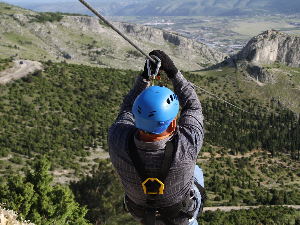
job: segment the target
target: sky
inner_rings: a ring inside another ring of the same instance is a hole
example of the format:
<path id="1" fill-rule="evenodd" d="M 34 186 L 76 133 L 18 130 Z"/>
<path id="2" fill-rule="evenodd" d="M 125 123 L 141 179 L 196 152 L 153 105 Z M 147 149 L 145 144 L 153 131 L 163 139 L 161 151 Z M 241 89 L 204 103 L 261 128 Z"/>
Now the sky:
<path id="1" fill-rule="evenodd" d="M 44 3 L 59 2 L 74 2 L 78 0 L 28 0 L 28 3 Z M 12 4 L 13 3 L 17 2 L 21 2 L 23 3 L 27 1 L 25 0 L 26 1 L 22 0 L 1 0 L 4 2 Z"/>
<path id="2" fill-rule="evenodd" d="M 56 11 L 65 12 L 69 12 L 70 14 L 70 9 L 72 12 L 89 15 L 93 15 L 89 10 L 85 9 L 85 6 L 80 12 L 80 8 L 78 11 L 78 5 L 82 5 L 81 4 L 78 0 L 0 0 L 0 2 L 4 2 L 13 5 L 28 9 L 39 12 L 50 11 L 54 12 Z M 89 3 L 92 5 L 97 2 L 103 2 L 110 3 L 108 2 L 133 1 L 131 0 L 87 0 L 85 1 Z M 77 6 L 77 10 L 72 11 L 71 8 L 74 10 L 74 6 L 76 8 Z M 58 8 L 60 4 L 62 4 L 62 8 Z M 151 1 L 149 0 L 137 0 L 140 1 Z"/>
<path id="3" fill-rule="evenodd" d="M 79 0 L 0 0 L 0 1 L 5 2 L 10 4 L 17 3 L 23 3 L 27 1 L 27 2 L 31 4 L 34 3 L 52 3 L 56 2 L 54 3 L 61 2 L 76 2 Z M 85 0 L 88 2 L 92 2 L 99 1 L 97 2 L 104 1 L 108 2 L 117 1 L 121 1 L 119 0 Z M 127 0 L 123 0 L 125 1 Z"/>

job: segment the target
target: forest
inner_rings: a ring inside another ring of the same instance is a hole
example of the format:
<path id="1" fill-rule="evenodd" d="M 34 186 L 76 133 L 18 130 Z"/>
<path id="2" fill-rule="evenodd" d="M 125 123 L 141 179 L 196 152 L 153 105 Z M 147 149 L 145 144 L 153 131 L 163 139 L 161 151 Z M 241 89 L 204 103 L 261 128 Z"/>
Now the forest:
<path id="1" fill-rule="evenodd" d="M 86 162 L 92 151 L 100 147 L 107 151 L 107 131 L 117 116 L 123 98 L 134 84 L 139 71 L 92 67 L 81 65 L 69 64 L 64 61 L 60 63 L 53 63 L 49 60 L 43 63 L 45 70 L 35 72 L 22 79 L 0 86 L 0 158 L 0 180 L 2 187 L 0 195 L 0 202 L 6 203 L 15 210 L 36 219 L 36 224 L 43 224 L 38 218 L 29 213 L 31 207 L 33 212 L 37 205 L 11 204 L 16 200 L 4 198 L 13 189 L 19 194 L 25 193 L 26 188 L 21 185 L 29 184 L 38 185 L 30 177 L 30 173 L 38 169 L 37 164 L 42 163 L 48 165 L 50 173 L 59 169 L 71 170 L 77 179 L 68 184 L 63 184 L 53 187 L 58 189 L 66 186 L 72 190 L 74 200 L 82 207 L 86 207 L 85 220 L 95 224 L 113 224 L 119 221 L 129 221 L 125 224 L 136 224 L 133 220 L 122 212 L 123 191 L 109 160 L 93 159 L 97 164 L 88 164 L 83 167 L 81 163 Z M 300 205 L 299 186 L 298 182 L 300 177 L 299 162 L 300 136 L 299 129 L 300 121 L 295 114 L 288 110 L 279 107 L 271 101 L 269 106 L 264 105 L 256 98 L 238 100 L 228 94 L 230 102 L 250 112 L 251 114 L 239 110 L 225 103 L 197 91 L 201 100 L 205 122 L 205 141 L 197 161 L 204 171 L 205 185 L 209 198 L 205 206 L 256 205 Z M 260 208 L 261 214 L 259 210 L 228 212 L 207 212 L 199 217 L 199 224 L 220 224 L 224 220 L 228 224 L 280 224 L 284 223 L 299 224 L 300 212 L 296 210 L 279 207 Z M 183 72 L 184 76 L 192 82 L 200 86 L 219 81 L 212 77 L 201 76 L 188 72 Z M 20 189 L 13 187 L 13 179 L 18 175 Z M 213 220 L 213 217 L 225 218 L 222 220 Z M 36 190 L 37 195 L 44 193 Z M 278 214 L 287 216 L 278 218 Z M 27 207 L 27 214 L 23 211 Z"/>

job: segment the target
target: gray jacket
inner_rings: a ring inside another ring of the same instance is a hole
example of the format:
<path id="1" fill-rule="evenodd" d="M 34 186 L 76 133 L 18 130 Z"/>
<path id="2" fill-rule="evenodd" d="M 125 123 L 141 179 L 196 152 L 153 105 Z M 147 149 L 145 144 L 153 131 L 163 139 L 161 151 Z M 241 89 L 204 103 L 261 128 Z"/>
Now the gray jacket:
<path id="1" fill-rule="evenodd" d="M 115 122 L 110 128 L 108 135 L 108 144 L 110 157 L 113 165 L 117 172 L 125 192 L 130 199 L 137 205 L 141 206 L 145 206 L 146 198 L 141 184 L 141 180 L 134 167 L 129 156 L 128 147 L 128 141 L 130 136 L 135 134 L 134 140 L 140 157 L 150 177 L 155 177 L 160 170 L 164 154 L 166 142 L 175 137 L 176 151 L 173 162 L 164 183 L 165 187 L 164 194 L 157 196 L 158 207 L 168 207 L 184 200 L 193 187 L 194 181 L 194 170 L 198 154 L 202 145 L 204 136 L 203 117 L 201 105 L 196 93 L 192 84 L 184 78 L 182 74 L 178 71 L 174 78 L 171 79 L 174 87 L 174 92 L 178 97 L 180 105 L 182 108 L 176 131 L 173 135 L 157 142 L 143 142 L 138 140 L 139 131 L 136 127 L 132 111 L 133 104 L 138 95 L 151 84 L 139 75 L 134 86 L 126 96 L 123 101 L 120 112 Z M 188 224 L 188 219 L 184 216 L 173 221 L 177 224 Z M 133 214 L 133 216 L 139 222 L 142 219 Z M 157 220 L 156 224 L 165 224 Z"/>

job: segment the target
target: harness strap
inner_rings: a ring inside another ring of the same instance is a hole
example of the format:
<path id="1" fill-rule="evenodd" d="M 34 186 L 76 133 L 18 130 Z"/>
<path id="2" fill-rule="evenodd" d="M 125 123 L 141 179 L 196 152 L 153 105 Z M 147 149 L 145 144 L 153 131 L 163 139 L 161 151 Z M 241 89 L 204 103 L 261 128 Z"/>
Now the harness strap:
<path id="1" fill-rule="evenodd" d="M 198 189 L 200 193 L 201 197 L 201 203 L 200 208 L 198 214 L 199 215 L 201 215 L 203 210 L 203 207 L 205 202 L 208 198 L 205 191 L 205 188 L 200 185 L 199 183 L 195 182 L 194 183 Z"/>
<path id="2" fill-rule="evenodd" d="M 136 170 L 143 183 L 148 177 L 147 172 L 142 163 L 138 154 L 136 146 L 134 142 L 134 134 L 130 137 L 129 142 L 129 155 Z"/>
<path id="3" fill-rule="evenodd" d="M 159 191 L 160 186 L 156 181 L 154 182 L 149 181 L 145 183 L 147 198 L 146 204 L 147 206 L 147 225 L 155 225 L 157 206 L 156 198 Z M 129 155 L 136 170 L 141 180 L 143 184 L 149 177 L 145 168 L 138 154 L 136 146 L 134 142 L 134 133 L 129 140 Z M 175 147 L 175 140 L 174 138 L 166 143 L 166 148 L 164 157 L 161 169 L 157 176 L 157 178 L 163 183 L 167 175 L 172 163 L 173 159 L 173 155 Z"/>
<path id="4" fill-rule="evenodd" d="M 161 170 L 157 177 L 159 177 L 157 178 L 163 182 L 164 182 L 165 178 L 166 178 L 170 168 L 173 160 L 173 156 L 175 145 L 175 138 L 173 138 L 170 142 L 169 140 L 166 144 L 166 147 L 164 159 L 162 165 Z"/>

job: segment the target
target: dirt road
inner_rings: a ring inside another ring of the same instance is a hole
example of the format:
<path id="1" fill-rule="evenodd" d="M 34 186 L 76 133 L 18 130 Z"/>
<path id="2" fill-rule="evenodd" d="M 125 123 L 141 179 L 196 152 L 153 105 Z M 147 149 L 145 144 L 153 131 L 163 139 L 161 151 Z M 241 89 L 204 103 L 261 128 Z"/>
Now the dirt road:
<path id="1" fill-rule="evenodd" d="M 262 206 L 222 206 L 218 207 L 205 207 L 203 208 L 203 212 L 211 210 L 209 211 L 215 211 L 219 209 L 222 211 L 229 212 L 227 211 L 236 210 L 246 209 L 247 210 L 251 208 L 258 208 Z M 296 209 L 300 209 L 300 205 L 281 205 L 281 206 L 294 208 Z M 269 205 L 268 207 L 270 207 Z"/>
<path id="2" fill-rule="evenodd" d="M 0 84 L 5 84 L 11 81 L 12 80 L 16 80 L 21 78 L 25 76 L 29 73 L 31 72 L 32 73 L 36 70 L 43 69 L 43 65 L 40 62 L 28 60 L 17 60 L 16 59 L 15 64 L 13 67 L 2 72 L 0 72 Z M 23 61 L 23 64 L 20 64 L 20 61 Z"/>

